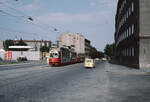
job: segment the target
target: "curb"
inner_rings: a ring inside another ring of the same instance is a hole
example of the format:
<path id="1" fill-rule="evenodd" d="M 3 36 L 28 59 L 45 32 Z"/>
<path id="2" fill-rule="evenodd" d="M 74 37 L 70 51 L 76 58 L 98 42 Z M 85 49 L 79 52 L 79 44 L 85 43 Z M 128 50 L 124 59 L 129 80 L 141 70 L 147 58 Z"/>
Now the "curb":
<path id="1" fill-rule="evenodd" d="M 106 71 L 112 73 L 112 74 L 123 75 L 150 75 L 150 72 L 116 72 Z"/>
<path id="2" fill-rule="evenodd" d="M 146 71 L 142 70 L 135 71 L 125 68 L 126 70 L 117 69 L 113 69 L 113 67 L 109 66 L 111 65 L 107 63 L 105 66 L 105 72 L 106 72 L 118 75 L 150 75 L 150 71 Z M 125 71 L 128 70 L 130 71 Z M 124 67 L 124 66 L 123 65 L 123 67 Z"/>
<path id="3" fill-rule="evenodd" d="M 0 67 L 4 67 L 11 66 L 21 65 L 25 64 L 23 65 L 29 64 L 31 63 L 19 63 L 17 64 L 10 64 L 0 65 Z"/>

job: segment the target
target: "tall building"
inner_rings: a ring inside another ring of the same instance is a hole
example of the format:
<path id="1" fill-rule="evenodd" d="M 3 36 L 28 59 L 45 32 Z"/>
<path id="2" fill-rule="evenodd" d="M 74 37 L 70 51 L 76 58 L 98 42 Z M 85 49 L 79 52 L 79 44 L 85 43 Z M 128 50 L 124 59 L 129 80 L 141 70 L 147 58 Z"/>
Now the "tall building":
<path id="1" fill-rule="evenodd" d="M 122 64 L 139 68 L 150 68 L 150 19 L 149 21 L 150 15 L 150 0 L 118 0 L 118 4 L 117 9 L 115 21 L 115 37 L 116 53 L 116 57 L 120 63 L 121 64 Z"/>
<path id="2" fill-rule="evenodd" d="M 90 43 L 87 44 L 86 41 L 91 42 L 90 41 L 86 39 L 87 40 L 85 40 L 84 36 L 78 33 L 72 34 L 74 33 L 66 33 L 64 32 L 60 35 L 59 40 L 59 47 L 68 46 L 72 46 L 73 44 L 75 52 L 77 52 L 79 54 L 84 54 L 88 51 L 85 50 L 89 50 L 88 47 Z"/>

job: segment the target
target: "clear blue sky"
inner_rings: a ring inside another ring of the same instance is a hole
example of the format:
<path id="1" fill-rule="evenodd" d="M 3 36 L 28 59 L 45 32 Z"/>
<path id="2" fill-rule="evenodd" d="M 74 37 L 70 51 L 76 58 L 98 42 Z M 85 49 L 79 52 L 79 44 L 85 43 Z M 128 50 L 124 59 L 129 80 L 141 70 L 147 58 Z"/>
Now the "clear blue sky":
<path id="1" fill-rule="evenodd" d="M 27 39 L 31 40 L 36 39 L 50 40 L 55 41 L 56 39 L 56 34 L 58 37 L 60 33 L 57 33 L 51 30 L 53 30 L 52 26 L 62 31 L 63 32 L 67 32 L 82 33 L 87 39 L 91 40 L 93 46 L 94 46 L 99 50 L 103 51 L 104 48 L 107 43 L 111 43 L 114 42 L 114 36 L 115 22 L 114 24 L 116 10 L 117 0 L 20 0 L 16 2 L 14 1 L 16 0 L 1 0 L 0 3 L 0 10 L 2 10 L 2 12 L 0 12 L 0 23 L 1 21 L 0 28 L 0 40 L 4 40 L 9 38 L 14 39 L 16 38 L 14 37 L 20 38 Z M 27 20 L 28 16 L 30 16 L 35 20 L 32 22 Z"/>

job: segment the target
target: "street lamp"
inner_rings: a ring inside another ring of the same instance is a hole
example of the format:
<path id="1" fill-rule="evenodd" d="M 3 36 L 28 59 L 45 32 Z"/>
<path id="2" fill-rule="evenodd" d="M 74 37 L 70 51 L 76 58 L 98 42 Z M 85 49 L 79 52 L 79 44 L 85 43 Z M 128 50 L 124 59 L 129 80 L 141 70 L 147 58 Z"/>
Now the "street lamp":
<path id="1" fill-rule="evenodd" d="M 28 20 L 33 21 L 35 20 L 31 17 L 28 17 Z"/>

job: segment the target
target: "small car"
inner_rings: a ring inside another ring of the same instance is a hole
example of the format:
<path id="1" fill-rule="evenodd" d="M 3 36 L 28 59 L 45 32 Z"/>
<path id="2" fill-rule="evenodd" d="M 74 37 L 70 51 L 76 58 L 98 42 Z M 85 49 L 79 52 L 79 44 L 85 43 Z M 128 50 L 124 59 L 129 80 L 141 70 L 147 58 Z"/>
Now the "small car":
<path id="1" fill-rule="evenodd" d="M 95 63 L 94 59 L 85 59 L 84 66 L 86 68 L 95 68 Z"/>
<path id="2" fill-rule="evenodd" d="M 27 61 L 27 58 L 25 57 L 19 57 L 18 56 L 17 61 Z"/>
<path id="3" fill-rule="evenodd" d="M 102 61 L 107 61 L 107 59 L 106 58 L 102 58 Z"/>

